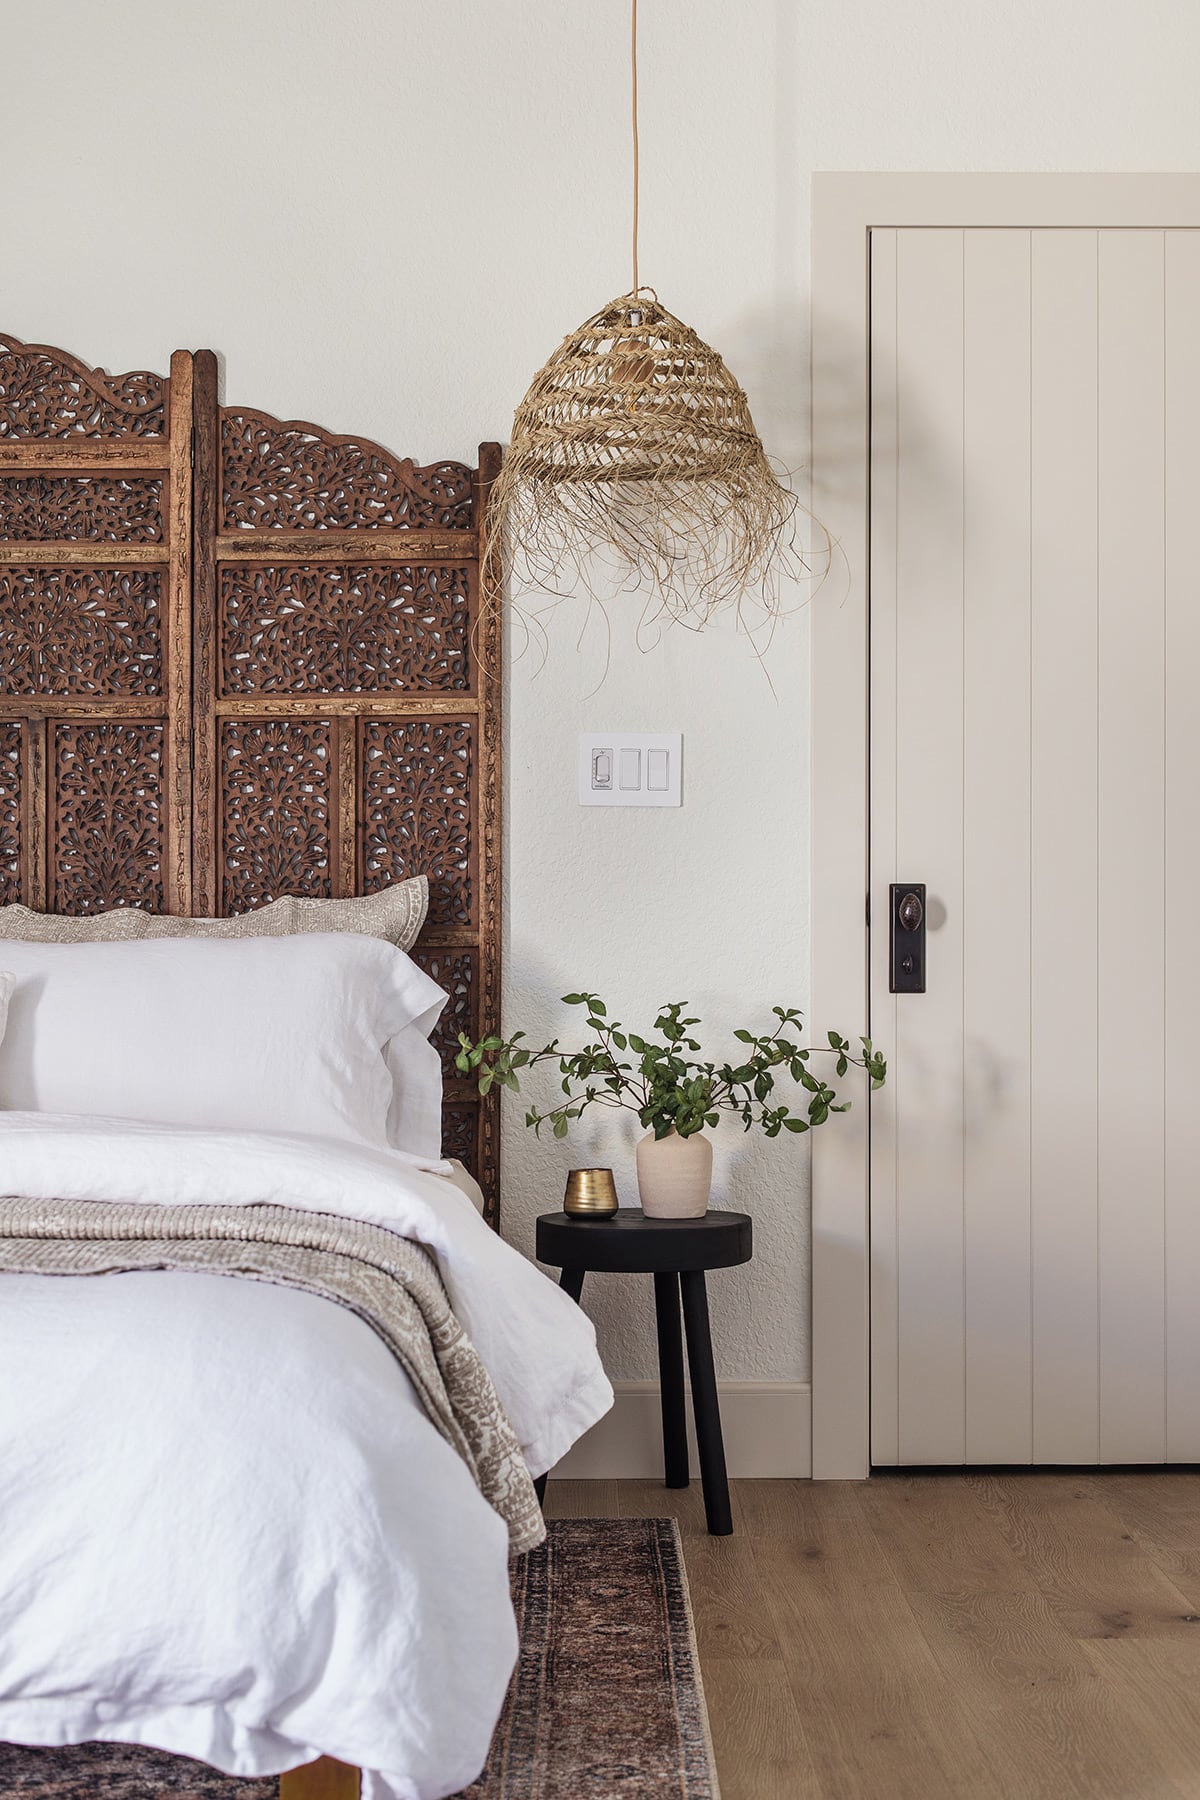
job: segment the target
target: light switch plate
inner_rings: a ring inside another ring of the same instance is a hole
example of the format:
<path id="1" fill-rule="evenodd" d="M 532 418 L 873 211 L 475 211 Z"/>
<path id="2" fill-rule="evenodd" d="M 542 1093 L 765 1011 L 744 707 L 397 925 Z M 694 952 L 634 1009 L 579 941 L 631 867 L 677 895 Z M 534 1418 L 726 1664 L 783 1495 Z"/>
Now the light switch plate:
<path id="1" fill-rule="evenodd" d="M 581 734 L 578 785 L 581 805 L 677 807 L 681 806 L 682 734 L 604 732 Z"/>

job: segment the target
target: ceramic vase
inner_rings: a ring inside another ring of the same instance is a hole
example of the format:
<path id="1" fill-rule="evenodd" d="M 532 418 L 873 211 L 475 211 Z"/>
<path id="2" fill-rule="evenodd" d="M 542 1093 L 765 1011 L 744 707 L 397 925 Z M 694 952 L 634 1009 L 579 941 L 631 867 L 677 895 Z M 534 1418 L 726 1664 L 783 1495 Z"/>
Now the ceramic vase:
<path id="1" fill-rule="evenodd" d="M 636 1147 L 636 1164 L 642 1212 L 649 1218 L 694 1218 L 703 1216 L 707 1210 L 712 1178 L 712 1148 L 710 1140 L 701 1131 L 683 1138 L 673 1129 L 664 1138 L 656 1139 L 652 1133 L 641 1139 Z"/>

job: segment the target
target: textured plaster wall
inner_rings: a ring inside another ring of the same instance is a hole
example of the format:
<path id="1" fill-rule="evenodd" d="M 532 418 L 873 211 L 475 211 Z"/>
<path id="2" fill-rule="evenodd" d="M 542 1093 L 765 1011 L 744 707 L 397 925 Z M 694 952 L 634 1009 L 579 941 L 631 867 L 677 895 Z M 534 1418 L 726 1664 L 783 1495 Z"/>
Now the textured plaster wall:
<path id="1" fill-rule="evenodd" d="M 111 367 L 165 367 L 172 347 L 210 345 L 224 353 L 227 397 L 376 436 L 401 452 L 469 456 L 481 437 L 502 437 L 528 378 L 565 332 L 628 283 L 626 0 L 255 0 L 10 0 L 0 5 L 5 91 L 0 143 L 6 175 L 0 325 Z M 1185 0 L 842 0 L 821 6 L 778 0 L 642 0 L 643 277 L 723 352 L 745 386 L 769 447 L 795 465 L 806 445 L 808 176 L 813 169 L 1189 169 L 1200 153 L 1193 73 L 1200 64 L 1200 8 Z M 539 1033 L 563 1026 L 554 997 L 579 984 L 597 987 L 624 1018 L 686 994 L 720 1035 L 779 998 L 804 1003 L 807 977 L 807 627 L 802 615 L 780 633 L 767 660 L 775 697 L 743 645 L 718 632 L 637 654 L 619 617 L 605 685 L 600 632 L 560 617 L 546 667 L 518 660 L 508 681 L 507 1024 Z M 763 1144 L 721 1132 L 717 1195 L 754 1211 L 760 1252 L 754 1267 L 721 1278 L 718 1369 L 730 1379 L 793 1379 L 807 1372 L 807 1168 L 802 1142 Z M 578 732 L 610 726 L 684 731 L 686 804 L 680 812 L 581 811 L 574 798 Z M 588 1127 L 568 1149 L 534 1144 L 511 1113 L 506 1156 L 508 1231 L 524 1247 L 572 1161 L 611 1160 L 630 1199 L 632 1132 Z M 654 1368 L 645 1293 L 611 1284 L 595 1300 L 612 1373 L 637 1378 Z"/>

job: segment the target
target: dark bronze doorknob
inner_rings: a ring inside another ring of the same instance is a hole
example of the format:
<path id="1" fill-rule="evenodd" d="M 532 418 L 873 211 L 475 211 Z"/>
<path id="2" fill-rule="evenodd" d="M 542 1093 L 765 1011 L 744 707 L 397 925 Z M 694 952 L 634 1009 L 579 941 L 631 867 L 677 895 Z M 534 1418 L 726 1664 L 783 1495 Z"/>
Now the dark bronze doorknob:
<path id="1" fill-rule="evenodd" d="M 924 916 L 924 907 L 920 896 L 915 892 L 910 890 L 901 899 L 898 910 L 898 920 L 905 931 L 914 932 L 920 929 Z"/>

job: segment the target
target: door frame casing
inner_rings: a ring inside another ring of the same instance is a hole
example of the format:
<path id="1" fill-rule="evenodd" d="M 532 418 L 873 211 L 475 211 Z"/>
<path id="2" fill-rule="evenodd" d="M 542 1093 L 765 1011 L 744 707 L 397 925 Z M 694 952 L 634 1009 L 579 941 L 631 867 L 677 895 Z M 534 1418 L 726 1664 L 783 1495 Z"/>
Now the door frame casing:
<path id="1" fill-rule="evenodd" d="M 812 504 L 837 546 L 833 572 L 812 610 L 812 1036 L 821 1043 L 828 1028 L 846 1029 L 869 1018 L 869 823 L 870 231 L 902 227 L 1136 229 L 1200 228 L 1200 174 L 1011 174 L 817 173 L 812 176 Z M 812 1139 L 812 1473 L 818 1479 L 863 1479 L 870 1471 L 870 1357 L 869 1106 L 857 1105 L 833 1131 Z"/>

